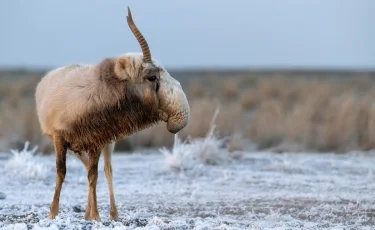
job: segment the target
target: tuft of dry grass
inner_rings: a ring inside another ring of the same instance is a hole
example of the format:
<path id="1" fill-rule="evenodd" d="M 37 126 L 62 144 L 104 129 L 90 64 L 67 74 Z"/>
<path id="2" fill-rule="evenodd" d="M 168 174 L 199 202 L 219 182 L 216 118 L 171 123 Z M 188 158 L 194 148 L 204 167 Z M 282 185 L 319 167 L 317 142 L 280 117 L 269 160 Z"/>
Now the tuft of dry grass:
<path id="1" fill-rule="evenodd" d="M 278 144 L 282 141 L 285 129 L 285 125 L 283 121 L 284 117 L 283 105 L 279 101 L 275 100 L 268 100 L 268 101 L 261 103 L 260 107 L 255 111 L 253 115 L 250 119 L 250 126 L 249 133 L 251 138 L 254 142 L 259 144 L 260 149 L 267 148 Z"/>
<path id="2" fill-rule="evenodd" d="M 260 101 L 260 97 L 255 89 L 248 89 L 244 91 L 241 96 L 240 102 L 243 110 L 253 110 L 259 105 Z"/>
<path id="3" fill-rule="evenodd" d="M 238 96 L 239 92 L 238 82 L 237 80 L 235 81 L 232 79 L 225 79 L 220 86 L 221 91 L 224 98 L 226 100 L 232 101 L 233 100 Z"/>
<path id="4" fill-rule="evenodd" d="M 201 81 L 195 79 L 191 81 L 188 87 L 187 93 L 190 98 L 201 98 L 205 96 L 206 96 L 207 93 L 203 84 Z"/>

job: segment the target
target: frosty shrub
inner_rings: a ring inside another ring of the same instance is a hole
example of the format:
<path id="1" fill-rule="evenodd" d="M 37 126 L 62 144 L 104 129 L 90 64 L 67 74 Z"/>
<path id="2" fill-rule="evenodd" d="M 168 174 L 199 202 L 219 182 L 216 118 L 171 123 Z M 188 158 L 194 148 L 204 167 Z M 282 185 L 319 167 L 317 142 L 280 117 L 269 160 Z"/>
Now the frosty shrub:
<path id="1" fill-rule="evenodd" d="M 18 150 L 11 150 L 13 156 L 6 162 L 5 166 L 5 170 L 8 172 L 27 179 L 46 179 L 47 170 L 45 166 L 39 161 L 39 157 L 35 155 L 35 153 L 38 147 L 36 146 L 32 149 L 28 151 L 29 143 L 30 142 L 26 142 L 23 149 L 19 152 Z"/>
<path id="2" fill-rule="evenodd" d="M 205 137 L 192 139 L 188 138 L 187 140 L 183 141 L 179 139 L 177 134 L 175 134 L 174 144 L 171 150 L 164 148 L 160 149 L 161 153 L 165 155 L 165 163 L 168 168 L 172 170 L 182 170 L 191 169 L 197 166 L 202 165 L 216 165 L 228 163 L 231 159 L 227 149 L 223 147 L 225 147 L 225 138 L 220 138 L 215 135 L 215 126 L 214 122 L 220 110 L 217 108 L 213 117 L 210 127 L 209 131 Z"/>

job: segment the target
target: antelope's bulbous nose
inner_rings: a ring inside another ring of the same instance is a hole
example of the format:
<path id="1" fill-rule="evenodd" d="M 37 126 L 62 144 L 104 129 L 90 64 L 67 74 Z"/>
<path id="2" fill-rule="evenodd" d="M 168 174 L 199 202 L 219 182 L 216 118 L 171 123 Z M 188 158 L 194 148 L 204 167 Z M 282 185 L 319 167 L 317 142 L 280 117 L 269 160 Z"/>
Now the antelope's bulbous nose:
<path id="1" fill-rule="evenodd" d="M 176 116 L 170 117 L 167 122 L 167 130 L 172 133 L 175 134 L 179 132 L 181 130 L 186 127 L 189 121 L 189 113 L 188 111 L 184 111 L 184 112 Z"/>
<path id="2" fill-rule="evenodd" d="M 168 118 L 166 122 L 167 122 L 167 130 L 172 133 L 175 134 L 180 131 L 185 127 L 186 127 L 189 121 L 190 117 L 190 109 L 187 98 L 180 85 L 179 82 L 174 79 L 167 74 L 165 74 L 161 79 L 160 89 L 159 90 L 159 95 L 160 107 L 162 111 L 166 114 Z"/>

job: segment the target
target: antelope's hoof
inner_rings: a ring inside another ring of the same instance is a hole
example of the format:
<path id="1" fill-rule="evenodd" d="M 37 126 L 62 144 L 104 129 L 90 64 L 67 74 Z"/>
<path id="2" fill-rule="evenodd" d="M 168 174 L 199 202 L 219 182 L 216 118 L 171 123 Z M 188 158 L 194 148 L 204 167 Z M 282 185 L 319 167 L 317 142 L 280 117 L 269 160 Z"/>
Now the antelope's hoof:
<path id="1" fill-rule="evenodd" d="M 90 220 L 92 221 L 96 220 L 94 221 L 101 222 L 101 219 L 99 215 L 91 215 Z"/>
<path id="2" fill-rule="evenodd" d="M 109 216 L 109 220 L 117 221 L 118 219 L 118 215 L 116 214 L 117 215 L 112 215 L 112 214 Z"/>
<path id="3" fill-rule="evenodd" d="M 47 218 L 50 220 L 56 219 L 54 218 L 58 215 L 49 214 Z"/>
<path id="4" fill-rule="evenodd" d="M 84 217 L 85 220 L 90 220 L 90 211 L 88 211 L 86 210 Z"/>

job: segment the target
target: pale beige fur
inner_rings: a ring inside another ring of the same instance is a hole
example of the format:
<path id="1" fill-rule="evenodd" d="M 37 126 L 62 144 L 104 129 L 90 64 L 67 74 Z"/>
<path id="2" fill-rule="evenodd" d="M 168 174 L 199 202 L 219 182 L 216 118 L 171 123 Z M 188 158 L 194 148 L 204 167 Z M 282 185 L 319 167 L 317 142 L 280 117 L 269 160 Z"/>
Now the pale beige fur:
<path id="1" fill-rule="evenodd" d="M 113 105 L 118 99 L 108 86 L 99 81 L 98 78 L 92 77 L 99 74 L 98 64 L 88 65 L 82 65 L 74 64 L 68 66 L 59 68 L 48 73 L 46 75 L 38 85 L 36 91 L 36 101 L 38 117 L 42 130 L 45 135 L 52 135 L 55 130 L 65 130 L 69 129 L 69 125 L 78 119 L 88 111 L 92 111 L 99 108 Z M 182 107 L 186 108 L 185 116 L 189 118 L 189 106 L 185 100 L 171 100 L 183 92 L 179 82 L 170 76 L 165 69 L 160 76 L 161 84 L 165 84 L 167 89 L 165 93 L 170 95 L 165 96 L 165 101 L 161 101 L 162 104 L 170 104 L 168 108 L 173 108 Z M 134 53 L 130 53 L 118 57 L 131 57 L 135 59 L 135 65 L 130 68 L 126 68 L 130 71 L 135 71 L 139 69 L 139 65 L 148 65 L 141 62 L 142 54 Z M 134 80 L 138 75 L 134 72 L 128 72 L 127 75 Z M 154 64 L 163 69 L 154 58 Z M 169 90 L 169 87 L 174 88 L 177 90 Z M 163 111 L 166 112 L 174 112 L 172 111 Z M 48 96 L 48 100 L 44 99 Z"/>

